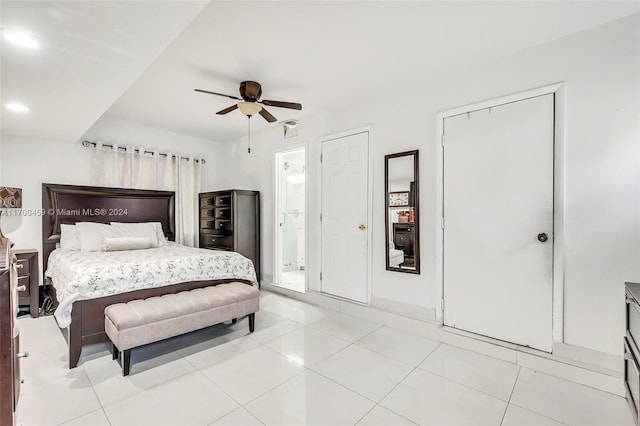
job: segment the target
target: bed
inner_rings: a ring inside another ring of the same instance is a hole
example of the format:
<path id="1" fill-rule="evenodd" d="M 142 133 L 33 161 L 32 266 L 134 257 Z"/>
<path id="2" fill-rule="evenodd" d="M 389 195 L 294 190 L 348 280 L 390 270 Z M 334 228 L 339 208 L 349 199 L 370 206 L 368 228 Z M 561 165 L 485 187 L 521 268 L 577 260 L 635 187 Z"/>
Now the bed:
<path id="1" fill-rule="evenodd" d="M 162 247 L 126 252 L 99 253 L 87 252 L 73 252 L 55 247 L 60 242 L 60 225 L 81 222 L 160 222 L 165 237 L 172 242 L 175 238 L 175 193 L 164 191 L 141 190 L 50 184 L 43 184 L 42 188 L 43 266 L 46 283 L 51 283 L 58 324 L 64 331 L 69 350 L 69 368 L 78 366 L 83 345 L 109 341 L 104 331 L 104 308 L 109 305 L 233 281 L 241 281 L 255 285 L 257 280 L 251 262 L 236 253 L 212 251 L 187 247 L 170 242 Z M 130 287 L 125 285 L 127 276 L 131 277 Z M 161 280 L 147 280 L 151 277 L 161 276 Z M 218 273 L 207 275 L 214 270 Z M 132 274 L 136 269 L 140 274 Z M 58 281 L 53 283 L 50 277 Z"/>

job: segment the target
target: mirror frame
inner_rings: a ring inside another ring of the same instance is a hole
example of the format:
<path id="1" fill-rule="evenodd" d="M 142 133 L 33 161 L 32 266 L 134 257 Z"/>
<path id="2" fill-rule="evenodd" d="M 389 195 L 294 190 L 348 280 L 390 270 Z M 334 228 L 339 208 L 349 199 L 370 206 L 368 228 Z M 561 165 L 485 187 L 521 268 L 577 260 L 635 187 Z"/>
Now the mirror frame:
<path id="1" fill-rule="evenodd" d="M 412 150 L 403 152 L 385 155 L 385 248 L 386 270 L 390 271 L 416 274 L 420 274 L 420 235 L 419 230 L 420 226 L 419 211 L 419 150 Z M 389 250 L 390 227 L 389 218 L 389 203 L 389 160 L 406 156 L 413 156 L 414 174 L 414 225 L 415 229 L 414 257 L 415 269 L 405 269 L 398 267 L 390 267 Z"/>

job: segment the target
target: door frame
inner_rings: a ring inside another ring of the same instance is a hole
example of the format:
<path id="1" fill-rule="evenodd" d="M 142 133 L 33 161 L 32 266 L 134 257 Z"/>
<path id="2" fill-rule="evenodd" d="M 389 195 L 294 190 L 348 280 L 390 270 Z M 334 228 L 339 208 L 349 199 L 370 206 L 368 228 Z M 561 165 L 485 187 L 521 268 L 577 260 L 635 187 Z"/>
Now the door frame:
<path id="1" fill-rule="evenodd" d="M 280 192 L 278 184 L 279 183 L 278 172 L 278 155 L 303 149 L 305 150 L 305 271 L 305 293 L 309 288 L 309 264 L 308 260 L 309 246 L 309 186 L 309 149 L 307 141 L 300 143 L 277 147 L 272 152 L 272 184 L 274 197 L 273 210 L 274 208 L 273 222 L 274 226 L 273 247 L 273 273 L 272 284 L 277 285 L 276 282 L 279 277 L 278 284 L 281 280 L 281 273 L 278 267 L 281 258 L 278 249 L 280 244 L 279 209 L 279 202 Z"/>
<path id="2" fill-rule="evenodd" d="M 435 243 L 436 263 L 435 272 L 436 292 L 435 296 L 436 304 L 436 318 L 442 325 L 444 318 L 443 313 L 445 303 L 444 292 L 444 233 L 442 220 L 444 211 L 444 159 L 443 142 L 444 120 L 449 117 L 548 94 L 554 94 L 554 144 L 553 185 L 553 203 L 554 209 L 553 216 L 554 226 L 552 274 L 552 345 L 556 342 L 564 342 L 564 283 L 565 269 L 564 265 L 565 251 L 564 235 L 565 219 L 565 138 L 566 129 L 565 122 L 566 98 L 564 81 L 546 86 L 495 98 L 442 111 L 436 114 L 436 191 L 436 218 L 442 219 L 435 221 Z"/>
<path id="3" fill-rule="evenodd" d="M 317 197 L 319 209 L 319 213 L 322 214 L 322 198 L 323 170 L 322 159 L 323 143 L 333 140 L 362 133 L 368 133 L 368 142 L 367 147 L 368 151 L 367 174 L 367 247 L 367 281 L 366 279 L 367 293 L 366 304 L 371 306 L 372 294 L 372 272 L 373 268 L 372 261 L 373 244 L 372 246 L 373 199 L 373 126 L 369 125 L 350 130 L 323 136 L 319 138 L 318 172 L 317 189 Z M 319 223 L 318 254 L 320 274 L 322 273 L 322 222 L 320 219 Z M 318 291 L 324 295 L 353 303 L 359 304 L 359 302 L 322 292 L 322 281 L 319 280 Z"/>

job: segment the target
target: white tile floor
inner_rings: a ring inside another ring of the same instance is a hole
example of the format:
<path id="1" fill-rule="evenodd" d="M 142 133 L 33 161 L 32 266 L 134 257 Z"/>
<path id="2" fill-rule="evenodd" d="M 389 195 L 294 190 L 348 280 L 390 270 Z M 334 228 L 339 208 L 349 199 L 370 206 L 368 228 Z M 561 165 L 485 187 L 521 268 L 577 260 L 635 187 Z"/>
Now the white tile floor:
<path id="1" fill-rule="evenodd" d="M 81 366 L 72 370 L 66 369 L 66 344 L 52 317 L 19 318 L 22 345 L 31 355 L 22 364 L 25 382 L 18 410 L 18 425 L 56 425 L 96 426 L 105 425 L 382 425 L 387 426 L 416 425 L 632 425 L 632 418 L 623 398 L 509 363 L 378 324 L 263 291 L 255 332 L 249 335 L 246 318 L 235 325 L 221 325 L 141 348 L 132 353 L 132 374 L 125 378 L 106 345 L 95 345 L 84 351 Z"/>
<path id="2" fill-rule="evenodd" d="M 296 270 L 292 271 L 282 272 L 281 277 L 281 283 L 277 284 L 277 286 L 291 290 L 299 292 L 304 293 L 306 288 L 305 281 L 306 277 L 305 274 L 305 270 Z"/>

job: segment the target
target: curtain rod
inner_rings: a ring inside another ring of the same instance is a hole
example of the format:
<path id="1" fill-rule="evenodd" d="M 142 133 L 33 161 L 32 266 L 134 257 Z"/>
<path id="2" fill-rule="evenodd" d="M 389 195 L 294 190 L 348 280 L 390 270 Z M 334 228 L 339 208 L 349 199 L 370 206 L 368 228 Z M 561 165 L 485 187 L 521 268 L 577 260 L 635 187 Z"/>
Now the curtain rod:
<path id="1" fill-rule="evenodd" d="M 82 141 L 82 146 L 87 147 L 97 147 L 97 143 L 85 140 Z M 155 151 L 142 150 L 142 153 L 145 154 L 155 154 Z M 194 159 L 195 162 L 199 162 L 202 164 L 206 163 L 205 159 Z M 102 144 L 103 147 L 112 148 L 115 146 L 111 144 Z M 166 153 L 158 153 L 158 155 L 163 157 L 167 157 L 170 155 Z M 118 146 L 118 150 L 126 151 L 126 147 Z M 134 151 L 136 153 L 140 153 L 141 150 L 136 148 Z M 182 159 L 187 160 L 187 157 L 179 157 Z M 176 158 L 176 155 L 171 155 L 172 158 Z"/>

